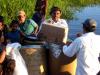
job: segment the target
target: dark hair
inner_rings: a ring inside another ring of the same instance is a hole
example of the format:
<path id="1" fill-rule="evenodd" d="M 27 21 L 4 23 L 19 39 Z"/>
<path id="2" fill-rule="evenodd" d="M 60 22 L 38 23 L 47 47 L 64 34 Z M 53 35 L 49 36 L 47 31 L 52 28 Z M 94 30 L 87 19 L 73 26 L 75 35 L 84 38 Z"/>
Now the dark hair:
<path id="1" fill-rule="evenodd" d="M 15 60 L 13 59 L 6 58 L 3 63 L 2 66 L 3 71 L 3 75 L 13 75 L 16 64 Z"/>
<path id="2" fill-rule="evenodd" d="M 11 27 L 15 24 L 19 25 L 19 22 L 16 20 L 12 20 L 11 24 L 10 22 L 10 27 Z"/>
<path id="3" fill-rule="evenodd" d="M 4 17 L 2 16 L 0 16 L 0 22 L 4 22 Z"/>
<path id="4" fill-rule="evenodd" d="M 87 32 L 94 32 L 96 29 L 96 24 L 97 24 L 95 20 L 91 18 L 86 19 L 82 24 L 83 24 L 83 29 Z"/>
<path id="5" fill-rule="evenodd" d="M 83 24 L 83 29 L 87 32 L 94 32 L 96 29 L 96 27 L 94 26 L 87 27 L 84 25 Z"/>
<path id="6" fill-rule="evenodd" d="M 60 11 L 61 13 L 61 9 L 58 7 L 54 6 L 51 8 L 50 15 L 54 12 L 56 11 Z"/>

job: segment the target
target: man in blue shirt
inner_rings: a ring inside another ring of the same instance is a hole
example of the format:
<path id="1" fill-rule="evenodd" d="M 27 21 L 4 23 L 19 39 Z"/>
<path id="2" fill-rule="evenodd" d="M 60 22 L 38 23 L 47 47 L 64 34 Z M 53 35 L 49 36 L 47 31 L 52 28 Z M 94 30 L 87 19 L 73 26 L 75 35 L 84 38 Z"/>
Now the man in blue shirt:
<path id="1" fill-rule="evenodd" d="M 16 42 L 20 42 L 20 31 L 18 29 L 19 24 L 18 21 L 14 20 L 13 20 L 10 25 L 11 31 L 6 34 L 6 37 L 8 41 L 12 43 Z"/>

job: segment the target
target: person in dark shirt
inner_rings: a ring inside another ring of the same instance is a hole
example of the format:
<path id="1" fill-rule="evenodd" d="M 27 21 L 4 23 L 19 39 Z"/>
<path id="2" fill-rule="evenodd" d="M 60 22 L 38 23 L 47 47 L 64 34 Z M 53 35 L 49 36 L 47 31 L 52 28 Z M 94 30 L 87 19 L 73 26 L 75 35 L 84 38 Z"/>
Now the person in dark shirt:
<path id="1" fill-rule="evenodd" d="M 32 18 L 38 25 L 40 27 L 42 22 L 45 20 L 46 11 L 47 5 L 47 0 L 37 0 L 36 3 L 35 8 L 35 12 L 32 17 Z"/>
<path id="2" fill-rule="evenodd" d="M 20 42 L 20 31 L 18 29 L 19 24 L 17 20 L 13 20 L 10 25 L 11 31 L 7 33 L 7 35 L 6 36 L 8 41 L 12 43 L 16 42 Z"/>
<path id="3" fill-rule="evenodd" d="M 2 45 L 6 45 L 7 41 L 6 43 L 6 39 L 5 36 L 8 31 L 7 25 L 4 24 L 4 17 L 2 16 L 0 16 L 0 41 Z"/>
<path id="4" fill-rule="evenodd" d="M 40 28 L 40 26 L 44 17 L 44 14 L 43 16 L 42 11 L 36 11 L 33 15 L 32 19 L 37 23 Z"/>

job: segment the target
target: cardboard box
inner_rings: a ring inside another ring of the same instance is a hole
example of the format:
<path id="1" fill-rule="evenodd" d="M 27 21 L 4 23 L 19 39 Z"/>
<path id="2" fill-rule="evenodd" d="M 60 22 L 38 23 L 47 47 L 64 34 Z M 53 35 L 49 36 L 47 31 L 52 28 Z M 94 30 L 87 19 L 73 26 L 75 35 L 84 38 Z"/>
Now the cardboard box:
<path id="1" fill-rule="evenodd" d="M 45 41 L 52 43 L 63 43 L 64 38 L 66 33 L 66 28 L 62 27 L 60 27 L 53 25 L 49 25 L 43 24 L 41 29 L 38 35 L 40 40 Z"/>

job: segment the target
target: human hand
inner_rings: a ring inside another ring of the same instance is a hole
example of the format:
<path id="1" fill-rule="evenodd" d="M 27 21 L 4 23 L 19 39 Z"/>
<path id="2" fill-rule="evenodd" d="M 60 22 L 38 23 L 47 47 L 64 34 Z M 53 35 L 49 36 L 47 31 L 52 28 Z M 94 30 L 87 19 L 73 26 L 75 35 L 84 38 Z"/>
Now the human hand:
<path id="1" fill-rule="evenodd" d="M 82 32 L 81 34 L 80 32 L 75 35 L 78 37 L 82 36 Z"/>
<path id="2" fill-rule="evenodd" d="M 37 36 L 37 33 L 32 32 L 34 33 L 30 34 L 33 36 Z"/>
<path id="3" fill-rule="evenodd" d="M 69 41 L 65 44 L 68 46 L 73 42 Z"/>

